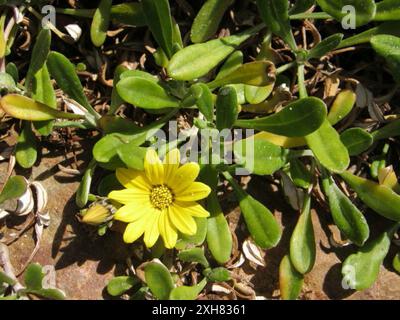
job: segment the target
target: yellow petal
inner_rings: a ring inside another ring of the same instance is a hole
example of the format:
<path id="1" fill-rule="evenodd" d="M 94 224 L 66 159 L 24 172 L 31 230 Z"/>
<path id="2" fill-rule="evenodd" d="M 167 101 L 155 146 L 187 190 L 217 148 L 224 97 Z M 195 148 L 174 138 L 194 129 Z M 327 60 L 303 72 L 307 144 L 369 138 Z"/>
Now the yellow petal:
<path id="1" fill-rule="evenodd" d="M 178 149 L 174 149 L 167 153 L 167 154 L 164 159 L 163 163 L 164 169 L 164 181 L 166 182 L 170 180 L 174 175 L 177 170 L 178 170 L 180 162 L 180 153 Z"/>
<path id="2" fill-rule="evenodd" d="M 179 210 L 194 217 L 205 218 L 210 216 L 210 213 L 199 204 L 196 202 L 185 202 L 175 201 L 174 205 L 179 208 Z"/>
<path id="3" fill-rule="evenodd" d="M 159 230 L 162 237 L 164 241 L 164 244 L 166 248 L 171 249 L 175 247 L 177 240 L 177 233 L 176 229 L 171 222 L 168 215 L 168 211 L 164 210 L 161 215 L 159 219 Z"/>
<path id="4" fill-rule="evenodd" d="M 178 201 L 196 201 L 207 197 L 211 191 L 210 187 L 200 182 L 194 182 L 187 188 L 181 192 L 179 193 L 175 193 L 175 200 Z"/>
<path id="5" fill-rule="evenodd" d="M 135 189 L 122 189 L 124 190 L 119 190 L 110 192 L 108 196 L 109 199 L 114 200 L 122 204 L 128 204 L 134 202 L 140 201 L 144 201 L 148 200 L 150 195 L 150 191 L 147 191 Z"/>
<path id="6" fill-rule="evenodd" d="M 128 223 L 133 222 L 142 218 L 148 211 L 152 209 L 152 207 L 150 202 L 147 198 L 147 201 L 135 201 L 128 204 L 122 207 L 115 213 L 114 218 L 116 220 L 117 220 Z"/>
<path id="7" fill-rule="evenodd" d="M 161 213 L 161 211 L 153 208 L 152 210 L 148 212 L 145 219 L 147 220 L 145 231 L 144 240 L 146 247 L 151 248 L 156 242 L 159 237 L 160 234 L 159 229 L 159 220 Z"/>
<path id="8" fill-rule="evenodd" d="M 167 185 L 171 188 L 174 193 L 177 194 L 186 189 L 194 182 L 198 175 L 200 170 L 199 165 L 196 163 L 192 162 L 182 165 L 169 180 L 166 180 Z"/>
<path id="9" fill-rule="evenodd" d="M 164 168 L 155 150 L 150 148 L 146 153 L 144 164 L 144 168 L 146 175 L 148 179 L 152 185 L 160 185 L 164 183 Z"/>
<path id="10" fill-rule="evenodd" d="M 129 243 L 131 243 L 137 240 L 144 233 L 147 220 L 145 216 L 144 218 L 128 224 L 126 228 L 123 236 L 124 242 Z"/>
<path id="11" fill-rule="evenodd" d="M 144 172 L 136 170 L 123 168 L 118 168 L 116 171 L 116 176 L 119 182 L 126 188 L 143 190 L 147 191 L 151 189 L 151 185 L 149 181 L 146 177 L 144 173 Z"/>
<path id="12" fill-rule="evenodd" d="M 176 228 L 183 233 L 189 235 L 193 235 L 196 233 L 197 229 L 197 225 L 195 221 L 192 216 L 184 213 L 180 211 L 180 208 L 174 205 L 173 205 L 168 208 L 168 215 L 171 221 Z"/>

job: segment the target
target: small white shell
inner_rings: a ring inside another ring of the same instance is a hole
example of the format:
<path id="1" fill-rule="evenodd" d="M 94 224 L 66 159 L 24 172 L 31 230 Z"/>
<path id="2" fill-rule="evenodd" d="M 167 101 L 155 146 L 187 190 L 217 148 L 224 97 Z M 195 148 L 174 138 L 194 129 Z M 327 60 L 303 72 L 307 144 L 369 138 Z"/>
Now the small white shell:
<path id="1" fill-rule="evenodd" d="M 211 291 L 217 293 L 219 293 L 230 294 L 232 290 L 229 289 L 219 284 L 213 284 L 211 288 Z"/>
<path id="2" fill-rule="evenodd" d="M 265 267 L 265 263 L 262 250 L 252 241 L 248 239 L 246 240 L 245 240 L 242 246 L 245 257 L 250 261 L 260 266 Z"/>
<path id="3" fill-rule="evenodd" d="M 40 211 L 37 216 L 40 224 L 46 227 L 48 227 L 50 224 L 50 216 L 48 212 L 44 213 L 40 213 Z"/>
<path id="4" fill-rule="evenodd" d="M 87 114 L 87 112 L 85 108 L 75 101 L 72 100 L 67 98 L 64 98 L 65 105 L 75 114 L 79 115 L 83 115 Z"/>
<path id="5" fill-rule="evenodd" d="M 34 207 L 34 200 L 32 192 L 30 188 L 27 188 L 26 192 L 18 199 L 17 204 L 17 208 L 15 212 L 17 215 L 22 216 L 27 215 L 33 211 Z"/>
<path id="6" fill-rule="evenodd" d="M 74 40 L 76 42 L 79 40 L 82 34 L 82 30 L 80 26 L 77 24 L 68 24 L 70 25 L 66 25 L 65 28 L 68 33 Z"/>
<path id="7" fill-rule="evenodd" d="M 48 199 L 48 197 L 47 192 L 43 186 L 40 182 L 35 181 L 30 184 L 30 187 L 32 191 L 33 191 L 36 197 L 36 213 L 38 214 L 43 213 L 44 210 L 47 205 Z"/>
<path id="8" fill-rule="evenodd" d="M 238 260 L 233 264 L 228 267 L 228 269 L 233 269 L 238 268 L 245 262 L 245 258 L 243 254 L 244 253 L 241 253 Z"/>

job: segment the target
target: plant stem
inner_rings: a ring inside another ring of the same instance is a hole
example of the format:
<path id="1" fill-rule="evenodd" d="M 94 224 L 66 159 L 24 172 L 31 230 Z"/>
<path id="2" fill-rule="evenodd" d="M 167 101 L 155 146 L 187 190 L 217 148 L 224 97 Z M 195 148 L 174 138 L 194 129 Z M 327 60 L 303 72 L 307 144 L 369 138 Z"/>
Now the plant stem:
<path id="1" fill-rule="evenodd" d="M 311 13 L 303 13 L 291 15 L 289 18 L 292 20 L 296 20 L 311 19 L 332 19 L 334 18 L 330 15 L 324 12 L 313 12 Z"/>
<path id="2" fill-rule="evenodd" d="M 92 124 L 87 122 L 66 121 L 62 121 L 60 122 L 56 122 L 54 123 L 54 127 L 59 128 L 71 127 L 81 129 L 94 129 L 97 127 Z"/>
<path id="3" fill-rule="evenodd" d="M 300 99 L 302 99 L 308 97 L 307 88 L 306 90 L 304 75 L 304 64 L 300 64 L 299 66 L 298 64 L 298 81 L 299 93 Z"/>
<path id="4" fill-rule="evenodd" d="M 232 176 L 229 172 L 226 171 L 222 172 L 222 173 L 225 178 L 229 183 L 237 194 L 243 196 L 244 194 L 244 192 L 240 186 Z"/>
<path id="5" fill-rule="evenodd" d="M 296 61 L 292 61 L 292 62 L 285 64 L 281 66 L 276 69 L 276 74 L 278 75 L 284 72 L 297 65 L 297 62 Z"/>

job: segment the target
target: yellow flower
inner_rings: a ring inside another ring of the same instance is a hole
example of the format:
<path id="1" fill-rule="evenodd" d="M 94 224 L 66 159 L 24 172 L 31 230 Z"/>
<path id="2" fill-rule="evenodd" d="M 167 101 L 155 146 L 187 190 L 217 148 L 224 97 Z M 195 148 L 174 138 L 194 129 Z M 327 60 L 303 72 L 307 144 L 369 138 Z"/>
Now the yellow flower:
<path id="1" fill-rule="evenodd" d="M 208 217 L 209 213 L 196 201 L 207 197 L 211 190 L 207 185 L 195 181 L 200 171 L 198 163 L 188 163 L 180 166 L 180 152 L 176 149 L 169 152 L 162 163 L 154 149 L 149 149 L 146 154 L 144 162 L 144 172 L 131 169 L 120 168 L 116 170 L 117 179 L 126 189 L 118 191 L 112 191 L 107 197 L 124 205 L 115 213 L 114 219 L 128 223 L 123 237 L 125 242 L 132 243 L 144 234 L 144 241 L 147 247 L 152 247 L 161 235 L 167 248 L 173 248 L 177 240 L 177 230 L 184 234 L 192 235 L 196 234 L 197 226 L 193 217 Z"/>

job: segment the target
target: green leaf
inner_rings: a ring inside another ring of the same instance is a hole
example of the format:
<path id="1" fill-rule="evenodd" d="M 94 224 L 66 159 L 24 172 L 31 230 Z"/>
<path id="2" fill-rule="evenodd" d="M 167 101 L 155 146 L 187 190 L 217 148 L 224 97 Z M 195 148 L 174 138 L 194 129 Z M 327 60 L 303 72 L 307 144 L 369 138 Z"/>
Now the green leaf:
<path id="1" fill-rule="evenodd" d="M 240 208 L 248 229 L 255 243 L 263 249 L 268 249 L 276 246 L 280 240 L 282 232 L 278 223 L 273 215 L 268 208 L 248 194 L 242 189 L 232 177 L 225 175 L 225 176 L 229 181 L 239 201 Z"/>
<path id="2" fill-rule="evenodd" d="M 3 90 L 7 90 L 7 92 L 13 92 L 16 90 L 17 86 L 15 81 L 11 75 L 7 73 L 1 72 L 0 73 L 0 89 Z"/>
<path id="3" fill-rule="evenodd" d="M 110 280 L 107 285 L 107 292 L 112 296 L 117 297 L 115 296 L 120 296 L 130 289 L 134 286 L 138 284 L 139 282 L 137 278 L 129 276 L 119 276 Z"/>
<path id="4" fill-rule="evenodd" d="M 359 197 L 366 205 L 379 214 L 391 220 L 400 221 L 400 196 L 394 192 L 391 188 L 360 177 L 354 175 L 348 172 L 344 172 L 339 175 L 350 185 L 350 186 L 357 194 Z"/>
<path id="5" fill-rule="evenodd" d="M 23 120 L 34 121 L 38 121 L 53 120 L 58 118 L 63 119 L 80 119 L 84 118 L 80 115 L 58 111 L 42 103 L 33 100 L 27 97 L 16 94 L 8 94 L 0 99 L 0 104 L 2 108 L 6 113 L 15 118 Z"/>
<path id="6" fill-rule="evenodd" d="M 300 160 L 296 158 L 292 158 L 290 161 L 290 176 L 293 181 L 294 184 L 298 187 L 306 189 L 312 184 L 313 179 L 313 175 Z"/>
<path id="7" fill-rule="evenodd" d="M 389 35 L 378 35 L 371 38 L 371 42 L 372 46 L 377 53 L 383 57 L 384 57 L 389 67 L 389 69 L 394 79 L 398 83 L 400 83 L 400 37 Z"/>
<path id="8" fill-rule="evenodd" d="M 212 122 L 214 117 L 214 99 L 212 94 L 210 90 L 206 84 L 202 83 L 197 83 L 192 86 L 189 90 L 190 93 L 195 100 L 195 103 L 199 109 L 199 110 L 205 117 L 208 121 Z"/>
<path id="9" fill-rule="evenodd" d="M 124 118 L 118 117 L 120 116 L 105 115 L 98 120 L 98 127 L 106 134 L 114 133 L 118 133 L 126 135 L 134 135 L 143 131 L 144 130 L 137 125 L 131 120 Z"/>
<path id="10" fill-rule="evenodd" d="M 394 258 L 392 263 L 393 267 L 394 268 L 396 272 L 400 274 L 400 253 L 397 253 Z"/>
<path id="11" fill-rule="evenodd" d="M 304 280 L 304 276 L 296 270 L 290 260 L 289 255 L 285 255 L 282 260 L 279 267 L 279 282 L 281 297 L 284 300 L 296 300 L 300 294 L 303 284 Z"/>
<path id="12" fill-rule="evenodd" d="M 235 142 L 234 149 L 235 156 L 238 157 L 238 162 L 246 168 L 250 173 L 258 175 L 268 175 L 272 174 L 283 167 L 286 164 L 287 160 L 288 151 L 280 147 L 265 140 L 259 140 L 255 137 L 252 137 Z"/>
<path id="13" fill-rule="evenodd" d="M 331 125 L 328 120 L 325 120 L 322 125 L 318 130 L 311 134 L 306 136 L 305 138 L 309 147 L 310 147 L 313 152 L 315 156 L 321 163 L 325 167 L 334 172 L 343 172 L 349 166 L 350 162 L 350 158 L 347 149 L 342 142 L 338 133 Z"/>
<path id="14" fill-rule="evenodd" d="M 290 23 L 289 14 L 289 1 L 285 0 L 256 0 L 261 17 L 266 24 L 269 29 L 275 34 L 282 38 L 289 46 L 293 51 L 297 51 L 297 46 L 293 35 Z"/>
<path id="15" fill-rule="evenodd" d="M 19 80 L 19 72 L 17 67 L 13 62 L 9 62 L 6 67 L 6 73 L 12 76 L 15 82 L 18 82 Z"/>
<path id="16" fill-rule="evenodd" d="M 206 279 L 203 279 L 200 283 L 194 286 L 182 286 L 174 288 L 172 290 L 169 297 L 170 300 L 195 300 L 200 293 L 204 288 L 207 283 Z"/>
<path id="17" fill-rule="evenodd" d="M 117 153 L 119 157 L 128 168 L 139 170 L 143 170 L 144 168 L 144 160 L 147 149 L 148 148 L 139 147 L 135 144 L 138 142 L 134 140 L 130 142 L 131 143 L 121 145 L 117 150 Z"/>
<path id="18" fill-rule="evenodd" d="M 224 63 L 221 67 L 215 79 L 220 79 L 225 77 L 230 74 L 238 68 L 243 64 L 243 54 L 241 51 L 237 50 L 230 54 Z"/>
<path id="19" fill-rule="evenodd" d="M 343 90 L 338 94 L 333 103 L 329 111 L 327 118 L 331 125 L 334 125 L 345 118 L 352 110 L 355 104 L 356 100 L 356 94 L 351 90 Z"/>
<path id="20" fill-rule="evenodd" d="M 40 70 L 41 70 L 45 63 L 50 51 L 51 39 L 51 31 L 48 29 L 42 29 L 39 33 L 36 39 L 35 44 L 32 51 L 30 63 L 25 82 L 25 87 L 28 92 L 32 91 L 31 84 L 32 86 L 32 79 L 36 74 Z"/>
<path id="21" fill-rule="evenodd" d="M 176 80 L 193 80 L 201 77 L 205 75 L 214 68 L 233 52 L 237 49 L 240 44 L 262 29 L 262 26 L 257 26 L 240 34 L 218 39 L 212 40 L 204 43 L 191 45 L 179 51 L 173 55 L 167 68 L 168 74 L 170 77 Z"/>
<path id="22" fill-rule="evenodd" d="M 119 81 L 120 81 L 122 74 L 126 72 L 128 69 L 126 66 L 121 64 L 116 67 L 114 72 L 113 85 L 110 107 L 108 114 L 109 115 L 111 115 L 115 113 L 119 107 L 123 104 L 123 100 L 119 95 L 116 86 Z"/>
<path id="23" fill-rule="evenodd" d="M 203 5 L 195 18 L 191 28 L 190 36 L 193 43 L 199 43 L 207 41 L 210 38 L 217 32 L 220 23 L 225 13 L 229 7 L 233 4 L 234 0 L 207 0 Z"/>
<path id="24" fill-rule="evenodd" d="M 207 205 L 207 209 L 210 213 L 210 216 L 207 220 L 207 244 L 210 251 L 215 260 L 220 264 L 224 264 L 230 259 L 232 250 L 232 237 L 231 232 L 229 226 L 218 201 L 216 193 L 212 191 L 206 201 Z"/>
<path id="25" fill-rule="evenodd" d="M 164 88 L 159 85 L 155 82 L 147 79 L 136 77 L 127 77 L 118 82 L 117 86 L 117 90 L 122 99 L 131 104 L 142 108 L 151 109 L 175 108 L 179 107 L 179 100 L 169 95 Z"/>
<path id="26" fill-rule="evenodd" d="M 212 90 L 216 89 L 215 88 L 230 84 L 245 84 L 255 86 L 264 86 L 269 85 L 275 82 L 275 72 L 276 72 L 274 64 L 271 62 L 263 60 L 265 61 L 256 61 L 244 64 L 240 66 L 231 73 L 223 77 L 214 80 L 214 81 L 207 83 L 207 86 Z"/>
<path id="27" fill-rule="evenodd" d="M 22 196 L 25 192 L 27 188 L 27 184 L 25 179 L 21 176 L 14 176 L 9 178 L 7 182 L 5 184 L 0 194 L 0 204 L 8 200 L 15 199 L 17 199 Z"/>
<path id="28" fill-rule="evenodd" d="M 369 237 L 369 227 L 365 218 L 358 208 L 354 205 L 346 195 L 340 190 L 332 179 L 327 176 L 323 181 L 324 192 L 328 199 L 330 209 L 334 222 L 341 232 L 350 240 L 358 246 L 362 246 Z"/>
<path id="29" fill-rule="evenodd" d="M 171 292 L 174 288 L 173 280 L 170 273 L 167 268 L 163 265 L 159 263 L 153 262 L 147 263 L 144 269 L 145 273 L 145 278 L 146 282 L 152 293 L 157 299 L 162 300 L 167 300 L 169 297 Z"/>
<path id="30" fill-rule="evenodd" d="M 287 105 L 283 110 L 271 116 L 256 119 L 246 120 L 239 120 L 234 124 L 239 127 L 253 129 L 270 132 L 279 135 L 290 137 L 303 137 L 317 130 L 323 123 L 326 117 L 326 106 L 322 100 L 314 97 L 307 98 L 301 99 Z"/>
<path id="31" fill-rule="evenodd" d="M 293 232 L 290 241 L 290 259 L 293 265 L 298 272 L 302 274 L 305 274 L 311 271 L 315 263 L 316 255 L 316 248 L 313 224 L 312 225 L 311 212 L 310 207 L 311 199 L 308 194 L 304 200 L 303 207 L 299 219 Z"/>
<path id="32" fill-rule="evenodd" d="M 340 134 L 340 138 L 341 140 L 348 150 L 350 156 L 358 155 L 367 150 L 373 143 L 373 139 L 372 135 L 368 133 L 368 132 L 361 128 L 350 128 Z"/>
<path id="33" fill-rule="evenodd" d="M 75 66 L 71 63 L 69 59 L 62 54 L 54 51 L 49 54 L 47 61 L 47 66 L 51 75 L 56 81 L 58 85 L 69 97 L 77 102 L 85 108 L 91 114 L 97 118 L 98 116 L 97 112 L 93 109 L 84 93 L 82 85 L 76 73 Z"/>
<path id="34" fill-rule="evenodd" d="M 343 34 L 339 33 L 337 33 L 326 38 L 319 43 L 308 52 L 307 59 L 318 59 L 322 57 L 336 48 L 340 43 L 343 38 Z"/>
<path id="35" fill-rule="evenodd" d="M 64 300 L 66 297 L 64 292 L 58 289 L 52 288 L 47 289 L 41 288 L 43 289 L 35 290 L 28 290 L 30 289 L 25 290 L 26 293 L 30 293 L 44 298 L 56 300 Z"/>
<path id="36" fill-rule="evenodd" d="M 180 234 L 177 243 L 175 247 L 176 249 L 181 250 L 185 249 L 187 246 L 192 245 L 202 245 L 204 242 L 206 238 L 207 232 L 207 220 L 206 218 L 202 218 L 194 217 L 195 220 L 197 225 L 197 229 L 196 234 L 191 236 L 183 234 Z"/>
<path id="37" fill-rule="evenodd" d="M 157 42 L 167 55 L 169 57 L 171 57 L 173 53 L 173 31 L 172 20 L 170 12 L 170 8 L 168 0 L 142 0 L 143 11 L 146 18 L 147 23 L 154 37 Z"/>
<path id="38" fill-rule="evenodd" d="M 96 166 L 96 161 L 92 160 L 89 164 L 87 169 L 86 169 L 83 177 L 78 189 L 76 193 L 76 203 L 79 208 L 82 208 L 86 206 L 88 201 L 91 186 L 92 180 Z"/>
<path id="39" fill-rule="evenodd" d="M 209 264 L 204 254 L 204 252 L 202 248 L 193 248 L 191 249 L 187 249 L 179 252 L 178 254 L 178 258 L 184 262 L 193 262 L 198 263 L 205 267 L 206 269 L 209 265 Z"/>
<path id="40" fill-rule="evenodd" d="M 239 111 L 238 101 L 237 100 L 237 96 L 235 88 L 229 86 L 225 86 L 227 87 L 222 87 L 219 91 L 217 98 L 216 105 L 216 127 L 220 132 L 224 129 L 231 129 L 237 119 Z"/>
<path id="41" fill-rule="evenodd" d="M 382 140 L 386 139 L 400 135 L 400 120 L 395 120 L 386 125 L 379 129 L 373 132 L 372 133 L 372 134 L 374 141 Z"/>
<path id="42" fill-rule="evenodd" d="M 12 286 L 16 284 L 16 280 L 13 279 L 8 276 L 4 273 L 0 271 L 0 284 L 6 283 L 7 284 Z"/>
<path id="43" fill-rule="evenodd" d="M 228 281 L 231 279 L 230 272 L 225 268 L 221 267 L 217 267 L 205 272 L 206 274 L 207 280 L 211 282 L 223 282 Z"/>
<path id="44" fill-rule="evenodd" d="M 137 146 L 139 146 L 145 142 L 145 136 L 139 134 L 135 135 L 125 135 L 117 133 L 113 133 L 105 136 L 98 141 L 95 145 L 93 149 L 93 155 L 95 160 L 100 163 L 111 163 L 116 161 L 123 166 L 123 162 L 120 159 L 118 155 L 118 148 L 124 144 L 127 144 L 134 140 L 137 142 Z"/>
<path id="45" fill-rule="evenodd" d="M 381 234 L 378 238 L 368 241 L 366 245 L 361 248 L 358 252 L 351 255 L 344 261 L 342 268 L 343 281 L 351 288 L 360 291 L 370 288 L 377 279 L 382 263 L 388 252 L 390 244 L 392 233 L 390 230 Z"/>
<path id="46" fill-rule="evenodd" d="M 31 263 L 27 268 L 24 276 L 25 284 L 28 290 L 38 290 L 42 289 L 42 282 L 45 275 L 42 270 L 42 266 L 36 263 Z"/>
<path id="47" fill-rule="evenodd" d="M 400 21 L 387 21 L 374 28 L 371 28 L 365 31 L 343 40 L 337 48 L 343 48 L 357 45 L 370 42 L 371 38 L 376 35 L 385 34 L 397 36 L 400 36 Z"/>
<path id="48" fill-rule="evenodd" d="M 376 13 L 374 19 L 374 21 L 398 20 L 400 20 L 400 5 L 399 0 L 384 0 L 377 3 L 376 4 Z"/>
<path id="49" fill-rule="evenodd" d="M 57 103 L 55 91 L 52 84 L 48 70 L 45 64 L 34 76 L 32 80 L 32 96 L 34 100 L 42 103 L 54 109 L 58 108 L 57 107 Z M 35 122 L 34 125 L 35 127 L 41 135 L 45 136 L 49 135 L 52 131 L 53 127 L 53 120 L 41 122 Z"/>
<path id="50" fill-rule="evenodd" d="M 340 22 L 344 17 L 348 21 L 355 21 L 355 27 L 358 27 L 368 23 L 374 18 L 376 11 L 376 5 L 374 0 L 317 0 L 318 5 L 327 13 L 333 17 Z M 342 10 L 346 6 L 351 6 L 355 9 L 351 11 Z"/>
<path id="51" fill-rule="evenodd" d="M 111 9 L 112 4 L 112 0 L 101 0 L 94 14 L 91 26 L 90 33 L 91 39 L 93 44 L 97 47 L 99 47 L 103 45 L 106 39 L 110 21 Z"/>
<path id="52" fill-rule="evenodd" d="M 272 92 L 274 88 L 274 83 L 271 84 L 266 86 L 255 86 L 245 85 L 244 89 L 245 91 L 245 98 L 248 103 L 253 104 L 257 104 L 261 103 L 267 99 L 270 95 Z"/>
<path id="53" fill-rule="evenodd" d="M 23 122 L 23 127 L 21 131 L 19 136 L 18 141 L 16 148 L 16 159 L 19 165 L 25 169 L 30 168 L 34 165 L 37 159 L 37 140 L 35 134 L 33 133 L 32 126 L 31 122 L 27 122 Z"/>

